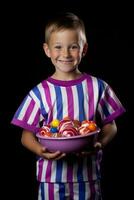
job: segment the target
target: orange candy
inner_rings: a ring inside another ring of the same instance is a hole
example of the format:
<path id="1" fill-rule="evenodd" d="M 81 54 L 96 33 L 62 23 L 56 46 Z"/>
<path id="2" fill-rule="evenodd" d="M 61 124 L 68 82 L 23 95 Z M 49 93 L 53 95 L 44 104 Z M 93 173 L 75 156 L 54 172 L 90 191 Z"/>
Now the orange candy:
<path id="1" fill-rule="evenodd" d="M 88 127 L 90 130 L 91 131 L 95 131 L 97 128 L 97 126 L 95 122 L 91 121 L 90 122 L 88 126 Z"/>

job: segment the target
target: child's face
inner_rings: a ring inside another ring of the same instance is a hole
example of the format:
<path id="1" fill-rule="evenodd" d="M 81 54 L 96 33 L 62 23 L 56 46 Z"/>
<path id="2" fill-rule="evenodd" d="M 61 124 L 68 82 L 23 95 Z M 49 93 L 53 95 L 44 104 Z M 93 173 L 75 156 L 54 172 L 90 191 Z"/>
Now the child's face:
<path id="1" fill-rule="evenodd" d="M 52 33 L 48 44 L 45 43 L 44 46 L 44 50 L 46 54 L 51 60 L 54 66 L 55 66 L 55 70 L 59 73 L 66 73 L 75 71 L 77 68 L 81 60 L 82 56 L 84 56 L 86 52 L 87 48 L 87 44 L 84 44 L 84 43 L 81 38 L 81 34 L 80 31 L 74 30 L 63 30 L 55 32 Z"/>

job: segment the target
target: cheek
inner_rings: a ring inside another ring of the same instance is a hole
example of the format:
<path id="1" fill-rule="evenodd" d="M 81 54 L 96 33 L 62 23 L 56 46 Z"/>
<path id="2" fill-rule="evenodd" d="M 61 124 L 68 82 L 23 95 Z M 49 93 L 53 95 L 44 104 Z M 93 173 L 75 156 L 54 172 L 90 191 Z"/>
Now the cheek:
<path id="1" fill-rule="evenodd" d="M 58 55 L 58 53 L 56 52 L 51 52 L 51 54 L 50 54 L 52 58 L 56 58 Z"/>
<path id="2" fill-rule="evenodd" d="M 81 58 L 81 55 L 82 57 L 80 50 L 79 52 L 75 52 L 73 56 L 76 58 Z"/>

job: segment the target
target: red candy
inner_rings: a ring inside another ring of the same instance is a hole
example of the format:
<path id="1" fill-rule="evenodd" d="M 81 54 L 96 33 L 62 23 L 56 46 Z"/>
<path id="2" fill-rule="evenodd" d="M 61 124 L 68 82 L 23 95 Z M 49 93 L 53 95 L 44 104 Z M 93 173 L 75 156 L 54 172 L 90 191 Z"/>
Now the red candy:
<path id="1" fill-rule="evenodd" d="M 54 120 L 48 125 L 44 125 L 40 130 L 40 134 L 45 137 L 69 137 L 79 135 L 84 135 L 96 130 L 97 128 L 96 122 L 88 120 L 83 120 L 81 123 L 80 121 L 75 119 L 75 120 L 70 119 L 69 117 L 66 117 L 61 120 L 62 121 L 57 120 L 59 124 L 58 125 L 56 128 L 58 130 L 52 133 L 52 128 L 54 128 L 52 122 L 56 122 Z"/>

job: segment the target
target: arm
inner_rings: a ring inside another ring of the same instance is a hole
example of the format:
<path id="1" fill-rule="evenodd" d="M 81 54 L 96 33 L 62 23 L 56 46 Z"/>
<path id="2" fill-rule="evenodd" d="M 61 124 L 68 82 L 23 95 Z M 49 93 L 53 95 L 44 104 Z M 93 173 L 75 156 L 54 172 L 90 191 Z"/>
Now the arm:
<path id="1" fill-rule="evenodd" d="M 113 122 L 107 124 L 103 126 L 101 131 L 100 136 L 98 139 L 98 140 L 95 144 L 95 148 L 102 148 L 106 146 L 115 136 L 117 132 L 117 127 L 115 121 L 111 121 Z"/>
<path id="2" fill-rule="evenodd" d="M 94 149 L 88 152 L 81 152 L 80 156 L 81 154 L 82 156 L 95 154 L 98 150 L 102 149 L 113 139 L 117 132 L 117 127 L 115 121 L 111 121 L 113 122 L 107 124 L 103 126 L 100 133 L 99 134 L 99 138 L 98 136 L 97 140 L 94 145 Z"/>
<path id="3" fill-rule="evenodd" d="M 40 144 L 34 134 L 34 133 L 31 132 L 27 130 L 23 130 L 21 140 L 22 145 L 27 148 L 27 149 L 31 151 L 37 155 L 44 158 L 45 159 L 53 159 L 57 160 L 63 157 L 64 156 L 66 156 L 58 151 L 53 153 L 47 151 L 47 149 Z"/>

